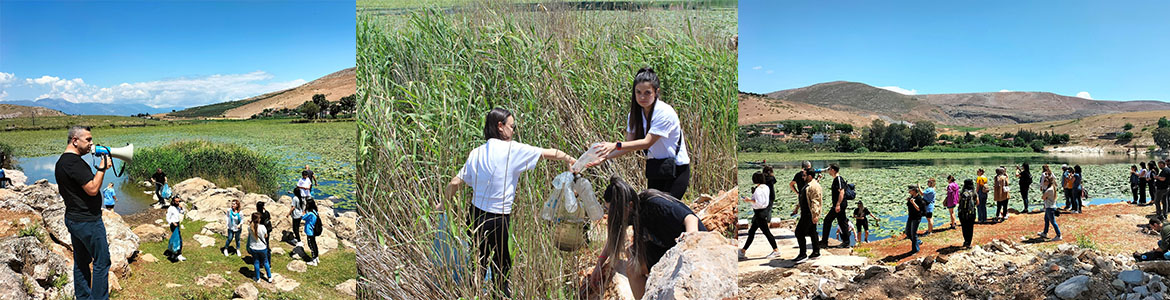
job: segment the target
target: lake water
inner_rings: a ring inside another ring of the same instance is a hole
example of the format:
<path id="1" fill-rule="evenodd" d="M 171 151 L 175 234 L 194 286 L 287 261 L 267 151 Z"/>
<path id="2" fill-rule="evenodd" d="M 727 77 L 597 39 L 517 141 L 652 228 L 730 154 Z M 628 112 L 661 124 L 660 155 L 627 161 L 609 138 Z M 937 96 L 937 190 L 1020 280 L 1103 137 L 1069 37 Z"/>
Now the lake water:
<path id="1" fill-rule="evenodd" d="M 837 163 L 842 169 L 842 174 L 853 183 L 858 184 L 859 199 L 863 198 L 862 189 L 871 189 L 879 183 L 895 181 L 920 180 L 912 183 L 925 184 L 925 177 L 939 174 L 938 169 L 953 170 L 959 169 L 965 173 L 956 174 L 961 185 L 963 177 L 974 177 L 973 171 L 977 167 L 985 169 L 989 178 L 993 176 L 995 167 L 1003 166 L 1013 175 L 1017 164 L 1027 163 L 1031 164 L 1033 176 L 1038 176 L 1042 164 L 1049 164 L 1059 176 L 1060 164 L 1079 165 L 1085 168 L 1086 188 L 1090 193 L 1090 198 L 1083 201 L 1086 206 L 1129 201 L 1119 189 L 1128 190 L 1128 165 L 1158 159 L 1162 157 L 1107 154 L 1100 155 L 1068 154 L 1051 154 L 1042 156 L 1026 157 L 994 156 L 974 158 L 938 159 L 876 159 L 854 158 L 810 161 L 814 168 L 827 168 L 830 163 Z M 870 221 L 870 242 L 900 235 L 907 219 L 902 199 L 907 196 L 903 185 L 886 183 L 885 186 L 899 186 L 895 191 L 880 191 L 878 196 L 874 191 L 864 191 L 867 205 L 879 201 L 888 207 L 886 214 L 875 213 L 881 220 L 882 230 L 876 230 L 874 222 Z M 787 186 L 793 175 L 799 168 L 802 161 L 769 161 L 768 165 L 774 167 L 777 179 L 776 208 L 772 216 L 788 219 L 795 197 Z M 934 212 L 935 228 L 949 227 L 949 211 L 941 204 L 945 193 L 945 177 L 938 178 L 936 205 Z M 762 167 L 757 164 L 741 163 L 739 171 L 741 194 L 747 196 L 751 183 L 751 175 Z M 1042 207 L 1037 179 L 1030 190 L 1030 210 L 1036 210 Z M 1019 210 L 1023 210 L 1023 205 L 1013 177 L 1010 207 Z M 748 204 L 740 202 L 740 218 L 750 218 L 752 213 Z M 825 191 L 827 203 L 831 180 L 822 179 L 821 183 Z M 994 201 L 989 200 L 988 215 L 995 214 Z M 928 225 L 923 219 L 919 229 L 924 232 Z M 849 203 L 850 223 L 854 223 L 850 213 L 856 205 Z M 1058 195 L 1057 206 L 1063 206 L 1064 200 Z M 1031 214 L 1026 216 L 1042 219 L 1042 214 Z M 823 223 L 816 226 L 819 233 Z M 874 179 L 872 174 L 882 174 Z M 831 230 L 836 231 L 835 224 Z"/>
<path id="2" fill-rule="evenodd" d="M 116 176 L 115 169 L 120 172 L 124 162 L 118 159 L 114 159 L 114 168 L 107 170 L 102 187 L 104 189 L 109 182 L 114 184 L 115 193 L 118 200 L 115 206 L 114 211 L 122 215 L 133 214 L 149 209 L 157 201 L 153 194 L 154 189 L 142 187 L 128 178 L 129 174 L 120 174 L 124 176 Z M 28 178 L 28 185 L 40 179 L 46 179 L 52 183 L 56 183 L 54 173 L 55 165 L 60 155 L 53 155 L 49 156 L 17 158 L 17 165 L 25 174 Z M 323 199 L 332 196 L 316 188 L 341 184 L 339 181 L 329 180 L 321 180 L 313 190 L 313 196 L 317 199 Z M 91 171 L 96 172 L 95 165 L 100 161 L 91 154 L 83 155 L 83 159 L 90 163 Z M 293 196 L 291 191 L 271 191 L 272 194 Z M 170 178 L 172 187 L 187 178 Z M 288 171 L 298 173 L 300 169 Z M 287 186 L 295 186 L 294 182 Z M 345 211 L 338 208 L 339 213 Z"/>

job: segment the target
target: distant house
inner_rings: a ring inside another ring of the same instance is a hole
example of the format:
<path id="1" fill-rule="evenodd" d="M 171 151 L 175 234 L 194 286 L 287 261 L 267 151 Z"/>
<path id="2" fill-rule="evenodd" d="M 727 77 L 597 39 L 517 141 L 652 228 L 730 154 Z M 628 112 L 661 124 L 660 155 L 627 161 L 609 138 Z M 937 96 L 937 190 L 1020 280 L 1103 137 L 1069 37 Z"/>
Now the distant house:
<path id="1" fill-rule="evenodd" d="M 817 144 L 821 144 L 827 141 L 827 135 L 822 133 L 816 133 L 818 134 L 813 134 L 811 138 L 812 143 Z"/>
<path id="2" fill-rule="evenodd" d="M 1013 138 L 1009 138 L 1005 139 L 1005 141 L 1012 142 L 1014 141 L 1014 136 Z"/>
<path id="3" fill-rule="evenodd" d="M 809 130 L 810 130 L 814 127 L 810 126 L 803 126 L 802 129 Z"/>
<path id="4" fill-rule="evenodd" d="M 784 124 L 776 124 L 776 126 L 774 126 L 778 129 L 782 129 L 785 128 Z"/>

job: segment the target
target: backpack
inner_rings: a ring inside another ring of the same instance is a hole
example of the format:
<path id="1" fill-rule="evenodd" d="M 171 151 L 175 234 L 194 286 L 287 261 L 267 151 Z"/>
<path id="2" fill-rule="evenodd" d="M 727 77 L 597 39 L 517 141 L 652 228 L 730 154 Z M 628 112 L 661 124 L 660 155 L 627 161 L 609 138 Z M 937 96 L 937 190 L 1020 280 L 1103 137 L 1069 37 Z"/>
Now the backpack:
<path id="1" fill-rule="evenodd" d="M 312 212 L 315 216 L 315 221 L 312 228 L 313 230 L 314 235 L 312 236 L 320 236 L 322 232 L 322 223 L 320 215 L 316 212 Z"/>
<path id="2" fill-rule="evenodd" d="M 1070 173 L 1069 175 L 1064 178 L 1064 180 L 1063 184 L 1065 189 L 1071 189 L 1075 187 L 1073 186 L 1075 182 L 1073 178 L 1073 174 Z"/>
<path id="3" fill-rule="evenodd" d="M 844 197 L 843 197 L 845 201 L 850 201 L 856 199 L 855 185 L 847 182 L 843 177 L 839 177 L 841 181 L 843 187 Z"/>

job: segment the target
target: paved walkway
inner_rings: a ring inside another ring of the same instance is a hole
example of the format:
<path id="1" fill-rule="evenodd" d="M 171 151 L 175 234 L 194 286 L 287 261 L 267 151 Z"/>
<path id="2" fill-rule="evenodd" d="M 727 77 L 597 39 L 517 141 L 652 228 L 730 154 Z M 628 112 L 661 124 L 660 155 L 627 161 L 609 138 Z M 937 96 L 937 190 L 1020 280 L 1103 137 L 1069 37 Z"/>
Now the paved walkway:
<path id="1" fill-rule="evenodd" d="M 790 268 L 794 267 L 791 260 L 799 254 L 799 248 L 793 231 L 786 228 L 771 228 L 772 233 L 776 239 L 777 246 L 782 254 L 778 257 L 771 259 L 764 258 L 773 251 L 762 232 L 758 230 L 752 244 L 746 251 L 747 260 L 739 261 L 738 270 L 740 274 L 744 274 L 769 270 L 776 268 Z M 849 266 L 859 266 L 865 264 L 868 259 L 864 257 L 850 255 L 852 249 L 821 249 L 822 257 L 804 262 L 804 264 L 811 264 L 815 266 L 832 266 L 836 267 Z M 738 230 L 738 244 L 742 248 L 747 238 L 747 229 Z M 831 239 L 829 245 L 836 245 L 840 242 Z M 811 244 L 809 250 L 811 255 Z"/>

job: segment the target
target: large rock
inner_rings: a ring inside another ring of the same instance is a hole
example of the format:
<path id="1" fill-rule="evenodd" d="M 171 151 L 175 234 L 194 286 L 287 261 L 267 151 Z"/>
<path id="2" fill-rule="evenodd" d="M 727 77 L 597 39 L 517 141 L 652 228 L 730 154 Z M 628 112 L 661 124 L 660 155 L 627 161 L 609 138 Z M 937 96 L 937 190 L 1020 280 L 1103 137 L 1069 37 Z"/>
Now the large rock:
<path id="1" fill-rule="evenodd" d="M 172 192 L 173 196 L 177 196 L 187 201 L 193 200 L 196 196 L 201 194 L 209 189 L 215 188 L 215 184 L 201 178 L 196 177 L 182 181 L 178 184 L 172 186 Z"/>
<path id="2" fill-rule="evenodd" d="M 1138 262 L 1137 265 L 1142 271 L 1158 274 L 1162 276 L 1170 276 L 1170 261 L 1147 261 L 1143 262 Z"/>
<path id="3" fill-rule="evenodd" d="M 123 220 L 121 216 L 112 211 L 103 211 L 103 221 L 106 227 L 107 239 L 111 260 L 111 271 L 119 275 L 128 275 L 130 272 L 129 260 L 137 255 L 140 241 L 138 237 Z"/>
<path id="4" fill-rule="evenodd" d="M 140 237 L 140 241 L 145 242 L 157 242 L 165 240 L 170 236 L 166 229 L 152 224 L 143 224 L 136 227 L 131 231 Z"/>
<path id="5" fill-rule="evenodd" d="M 197 234 L 196 234 L 192 236 L 194 240 L 198 243 L 199 243 L 201 248 L 204 247 L 210 247 L 215 245 L 216 243 L 214 238 L 208 236 Z"/>
<path id="6" fill-rule="evenodd" d="M 27 185 L 27 177 L 21 170 L 4 169 L 6 178 L 11 180 L 12 185 L 4 188 L 9 189 L 19 190 Z"/>
<path id="7" fill-rule="evenodd" d="M 258 298 L 259 292 L 255 286 L 251 283 L 245 283 L 238 286 L 234 291 L 233 297 L 240 298 L 247 300 L 254 300 Z"/>
<path id="8" fill-rule="evenodd" d="M 34 297 L 30 295 L 25 291 L 29 289 L 24 286 L 25 281 L 21 275 L 6 268 L 0 269 L 0 299 L 33 299 Z M 33 288 L 33 292 L 37 292 L 36 288 L 43 289 L 43 288 L 39 287 Z"/>
<path id="9" fill-rule="evenodd" d="M 1082 293 L 1088 290 L 1089 277 L 1084 275 L 1079 275 L 1069 279 L 1058 285 L 1055 289 L 1055 294 L 1061 299 L 1069 300 L 1072 299 L 1079 299 Z"/>
<path id="10" fill-rule="evenodd" d="M 730 245 L 729 241 L 714 232 L 702 232 L 687 235 L 674 247 L 667 251 L 658 263 L 651 269 L 643 298 L 652 299 L 721 299 L 735 296 L 738 292 L 737 281 L 737 263 L 736 248 Z"/>
<path id="11" fill-rule="evenodd" d="M 201 234 L 208 235 L 218 234 L 226 236 L 227 235 L 226 224 L 226 218 L 224 221 L 214 222 L 209 222 L 204 226 L 200 232 Z M 241 230 L 242 235 L 245 231 Z"/>
<path id="12" fill-rule="evenodd" d="M 226 220 L 225 213 L 229 209 L 231 201 L 244 199 L 245 193 L 234 188 L 229 188 L 225 189 L 209 189 L 189 200 L 189 210 L 185 215 L 189 219 L 212 222 L 223 222 Z M 242 200 L 241 207 L 246 207 Z"/>
<path id="13" fill-rule="evenodd" d="M 738 200 L 738 190 L 733 189 L 721 192 L 716 196 L 702 195 L 692 203 L 692 209 L 705 227 L 710 230 L 716 232 L 725 232 L 734 228 L 737 221 L 736 213 Z"/>
<path id="14" fill-rule="evenodd" d="M 214 288 L 228 283 L 221 275 L 217 274 L 210 274 L 206 276 L 196 279 L 196 284 L 205 287 L 210 287 Z"/>
<path id="15" fill-rule="evenodd" d="M 9 280 L 16 278 L 20 284 L 19 289 L 27 297 L 7 298 L 7 295 L 21 292 L 5 291 L 0 291 L 0 299 L 53 299 L 60 295 L 71 295 L 72 289 L 72 281 L 67 279 L 68 283 L 61 287 L 53 287 L 52 283 L 62 276 L 66 278 L 71 278 L 72 270 L 72 262 L 62 255 L 51 250 L 40 242 L 36 237 L 29 236 L 25 237 L 13 238 L 0 242 L 0 289 L 6 289 L 10 284 Z M 66 287 L 70 291 L 64 291 Z M 26 282 L 31 284 L 26 286 Z"/>
<path id="16" fill-rule="evenodd" d="M 344 215 L 336 218 L 333 229 L 339 239 L 353 241 L 356 237 L 357 233 L 356 218 L 352 218 Z"/>
<path id="17" fill-rule="evenodd" d="M 355 279 L 350 279 L 336 286 L 335 290 L 341 293 L 352 297 L 356 297 L 356 293 L 357 283 Z"/>
<path id="18" fill-rule="evenodd" d="M 292 260 L 287 264 L 286 268 L 287 270 L 299 273 L 303 273 L 307 271 L 307 267 L 306 263 L 302 260 Z"/>
<path id="19" fill-rule="evenodd" d="M 1128 284 L 1133 285 L 1141 285 L 1145 283 L 1146 279 L 1146 275 L 1143 271 L 1139 270 L 1127 270 L 1121 272 L 1117 275 L 1119 279 Z"/>

